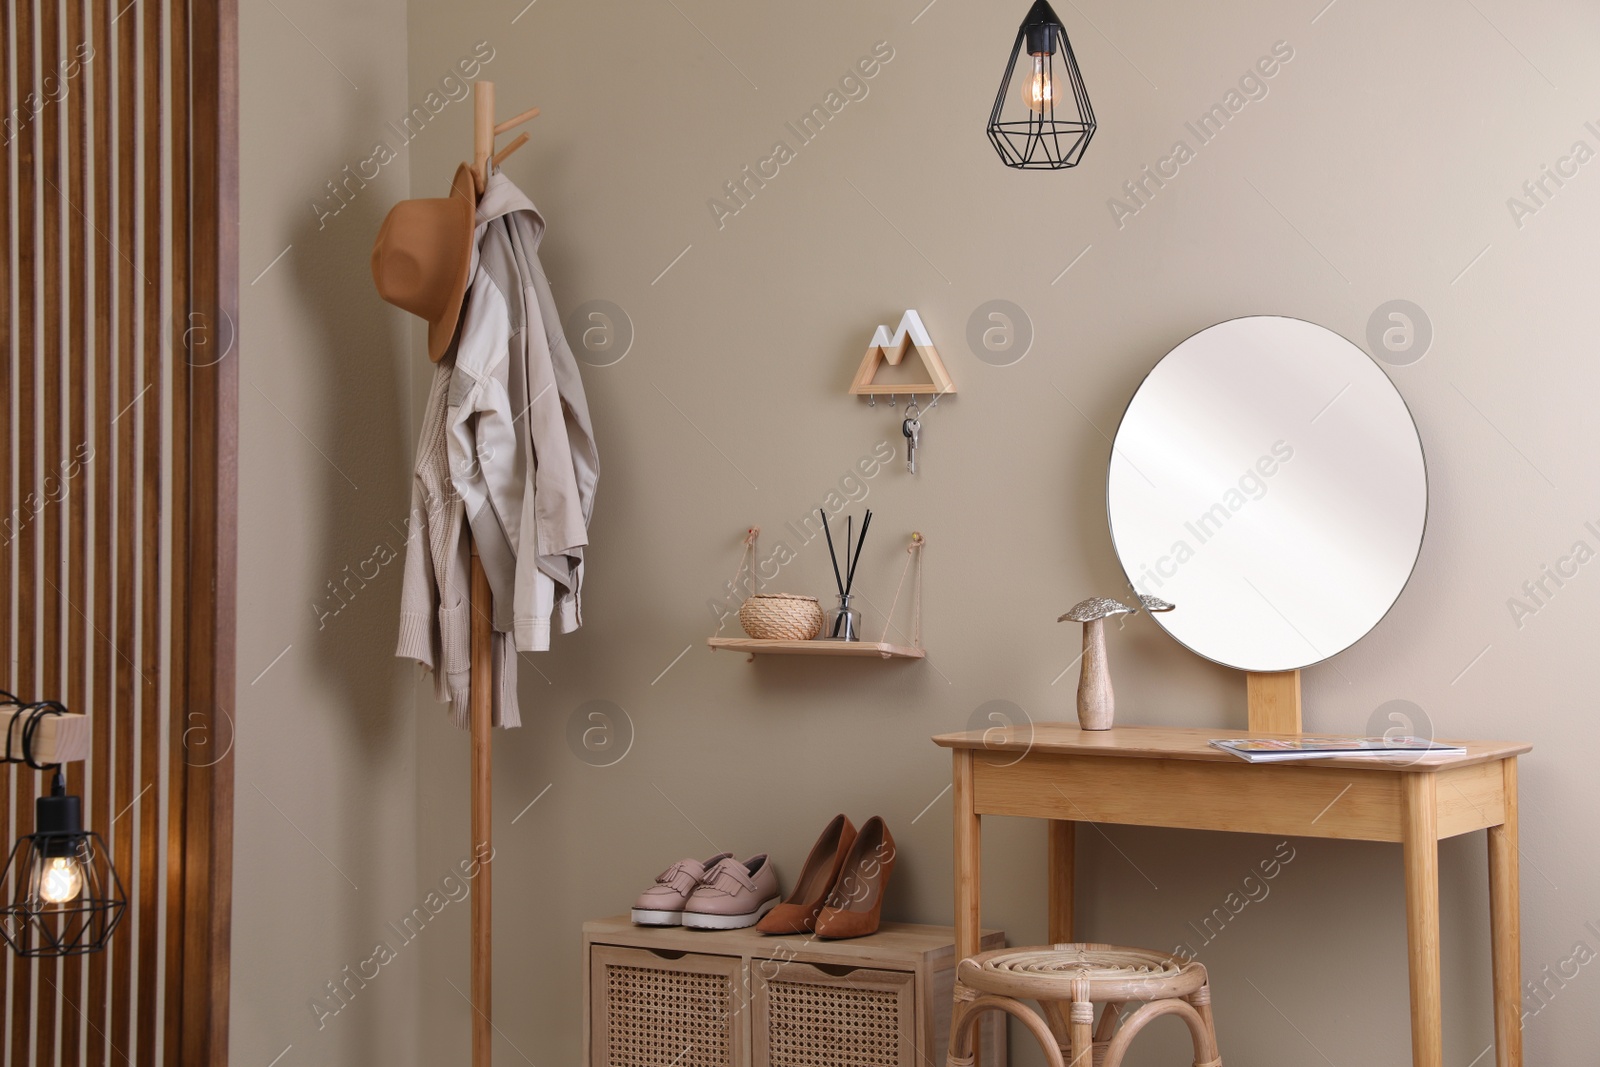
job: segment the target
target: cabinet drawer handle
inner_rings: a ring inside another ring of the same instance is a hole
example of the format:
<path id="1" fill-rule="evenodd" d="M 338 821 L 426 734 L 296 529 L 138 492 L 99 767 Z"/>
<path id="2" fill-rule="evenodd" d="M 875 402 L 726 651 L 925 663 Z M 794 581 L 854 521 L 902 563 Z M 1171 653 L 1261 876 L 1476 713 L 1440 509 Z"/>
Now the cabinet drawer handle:
<path id="1" fill-rule="evenodd" d="M 668 950 L 653 948 L 648 948 L 647 951 L 659 958 L 667 960 L 679 960 L 690 954 L 686 951 Z"/>

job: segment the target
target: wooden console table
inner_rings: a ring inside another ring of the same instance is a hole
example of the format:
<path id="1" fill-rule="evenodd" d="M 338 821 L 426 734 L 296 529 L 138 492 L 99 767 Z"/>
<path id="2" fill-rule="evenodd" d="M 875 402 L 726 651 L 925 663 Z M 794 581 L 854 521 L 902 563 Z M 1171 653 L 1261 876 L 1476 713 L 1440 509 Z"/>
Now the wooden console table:
<path id="1" fill-rule="evenodd" d="M 1429 757 L 1412 762 L 1338 759 L 1252 765 L 1207 744 L 1211 739 L 1249 737 L 1248 732 L 1211 729 L 1124 727 L 1090 733 L 1062 723 L 1019 727 L 938 735 L 934 742 L 952 750 L 955 818 L 955 885 L 957 953 L 963 958 L 979 952 L 981 873 L 980 821 L 984 814 L 1047 819 L 1048 927 L 1052 943 L 1072 942 L 1073 930 L 1074 829 L 1077 822 L 1123 824 L 1401 843 L 1405 873 L 1413 1067 L 1442 1067 L 1438 840 L 1487 828 L 1496 1067 L 1521 1067 L 1520 990 L 1520 921 L 1517 810 L 1517 756 L 1532 749 L 1527 743 L 1460 742 L 1466 755 Z"/>

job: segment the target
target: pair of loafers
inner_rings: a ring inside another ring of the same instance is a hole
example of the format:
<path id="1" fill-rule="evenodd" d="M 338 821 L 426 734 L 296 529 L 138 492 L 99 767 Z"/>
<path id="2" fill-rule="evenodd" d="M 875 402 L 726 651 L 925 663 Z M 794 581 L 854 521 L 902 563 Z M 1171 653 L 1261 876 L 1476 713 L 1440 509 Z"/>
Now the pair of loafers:
<path id="1" fill-rule="evenodd" d="M 716 930 L 739 929 L 754 925 L 777 905 L 781 896 L 776 871 L 765 853 L 742 862 L 725 852 L 701 861 L 685 858 L 658 875 L 656 884 L 639 896 L 631 912 L 631 920 L 638 925 L 687 927 Z"/>
<path id="2" fill-rule="evenodd" d="M 871 817 L 858 831 L 842 813 L 831 820 L 811 850 L 790 896 L 770 909 L 756 925 L 762 933 L 777 935 L 812 934 L 821 939 L 848 939 L 872 934 L 879 928 L 884 895 L 895 860 L 895 842 L 881 816 Z"/>

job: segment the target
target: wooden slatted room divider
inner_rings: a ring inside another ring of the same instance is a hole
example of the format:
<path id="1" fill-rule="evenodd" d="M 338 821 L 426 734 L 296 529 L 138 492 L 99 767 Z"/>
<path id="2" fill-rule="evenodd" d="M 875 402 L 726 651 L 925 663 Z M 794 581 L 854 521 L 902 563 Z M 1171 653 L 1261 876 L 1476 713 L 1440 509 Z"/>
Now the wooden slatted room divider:
<path id="1" fill-rule="evenodd" d="M 4 415 L 0 549 L 0 686 L 26 699 L 56 698 L 93 717 L 93 756 L 68 768 L 69 790 L 83 796 L 87 826 L 106 837 L 130 904 L 108 952 L 85 958 L 25 962 L 0 949 L 0 1063 L 7 1065 L 198 1065 L 226 1063 L 232 791 L 237 314 L 236 17 L 232 0 L 4 0 L 0 76 L 5 167 L 0 168 L 0 269 L 8 296 L 0 321 L 0 412 Z M 48 785 L 44 774 L 8 766 L 0 771 L 0 831 L 6 845 L 32 828 L 34 797 Z"/>

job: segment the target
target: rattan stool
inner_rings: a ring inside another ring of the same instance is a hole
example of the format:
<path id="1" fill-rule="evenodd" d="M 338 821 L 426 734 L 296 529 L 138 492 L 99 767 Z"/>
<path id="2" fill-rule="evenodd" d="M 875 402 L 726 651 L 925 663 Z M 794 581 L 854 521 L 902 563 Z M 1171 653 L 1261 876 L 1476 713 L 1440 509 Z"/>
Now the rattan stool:
<path id="1" fill-rule="evenodd" d="M 1000 1011 L 1016 1017 L 1041 1043 L 1050 1067 L 1119 1067 L 1134 1036 L 1153 1019 L 1175 1013 L 1188 1025 L 1194 1045 L 1195 1067 L 1220 1067 L 1206 971 L 1201 964 L 1154 951 L 1098 944 L 1065 944 L 1050 946 L 995 950 L 962 960 L 957 969 L 948 1058 L 948 1067 L 973 1067 L 973 1035 L 975 1022 L 985 1011 Z M 1119 1022 L 1124 1005 L 1138 1001 L 1141 1005 Z M 1043 1015 L 1022 1002 L 1026 999 L 1039 1002 Z M 1105 1004 L 1096 1026 L 1093 1005 Z"/>

